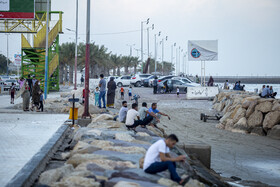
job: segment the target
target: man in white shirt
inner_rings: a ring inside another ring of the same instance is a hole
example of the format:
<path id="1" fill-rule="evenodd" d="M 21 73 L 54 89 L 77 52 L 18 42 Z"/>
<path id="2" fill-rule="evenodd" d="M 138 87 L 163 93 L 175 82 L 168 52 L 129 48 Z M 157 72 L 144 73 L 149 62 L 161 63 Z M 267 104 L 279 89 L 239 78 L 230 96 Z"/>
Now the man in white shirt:
<path id="1" fill-rule="evenodd" d="M 176 163 L 174 162 L 178 162 L 185 161 L 185 156 L 183 155 L 179 156 L 175 158 L 171 158 L 169 154 L 170 150 L 170 148 L 173 148 L 178 141 L 179 141 L 176 135 L 172 134 L 167 137 L 167 139 L 163 139 L 159 140 L 152 145 L 151 146 L 146 153 L 144 162 L 143 169 L 146 173 L 155 174 L 164 171 L 168 169 L 171 175 L 171 180 L 175 181 L 181 185 L 183 185 L 188 182 L 189 178 L 183 179 L 181 179 L 178 175 L 176 171 Z"/>
<path id="2" fill-rule="evenodd" d="M 144 120 L 140 120 L 140 116 L 138 110 L 138 105 L 137 103 L 133 103 L 132 105 L 132 109 L 128 110 L 126 118 L 126 123 L 125 121 L 126 126 L 129 130 L 131 129 L 135 129 L 137 126 L 141 125 L 143 127 L 149 124 L 153 119 L 152 117 L 146 118 Z M 134 119 L 138 118 L 137 119 L 137 120 Z"/>
<path id="3" fill-rule="evenodd" d="M 123 101 L 122 103 L 122 107 L 119 112 L 119 120 L 121 123 L 125 123 L 126 119 L 126 117 L 128 110 L 127 105 L 127 101 Z"/>

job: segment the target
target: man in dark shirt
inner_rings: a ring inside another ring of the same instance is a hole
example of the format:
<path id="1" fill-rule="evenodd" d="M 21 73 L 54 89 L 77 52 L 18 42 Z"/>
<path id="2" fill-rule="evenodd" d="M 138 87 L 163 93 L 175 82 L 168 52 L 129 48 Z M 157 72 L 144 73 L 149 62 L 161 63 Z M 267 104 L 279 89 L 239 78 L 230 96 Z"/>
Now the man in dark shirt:
<path id="1" fill-rule="evenodd" d="M 33 85 L 32 80 L 30 75 L 29 74 L 27 79 L 26 79 L 28 83 L 30 89 L 29 92 L 30 90 L 30 95 L 32 95 L 32 91 Z"/>

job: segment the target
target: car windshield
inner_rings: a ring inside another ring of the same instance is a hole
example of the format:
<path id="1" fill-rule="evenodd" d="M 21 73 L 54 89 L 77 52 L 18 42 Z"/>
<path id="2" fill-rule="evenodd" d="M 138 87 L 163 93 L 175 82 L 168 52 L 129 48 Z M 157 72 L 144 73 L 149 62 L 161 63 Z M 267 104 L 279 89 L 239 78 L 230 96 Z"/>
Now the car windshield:
<path id="1" fill-rule="evenodd" d="M 183 79 L 181 80 L 185 83 L 192 83 L 187 79 Z"/>
<path id="2" fill-rule="evenodd" d="M 143 74 L 145 75 L 138 75 L 142 78 L 146 78 L 151 76 L 149 74 L 147 75 Z"/>

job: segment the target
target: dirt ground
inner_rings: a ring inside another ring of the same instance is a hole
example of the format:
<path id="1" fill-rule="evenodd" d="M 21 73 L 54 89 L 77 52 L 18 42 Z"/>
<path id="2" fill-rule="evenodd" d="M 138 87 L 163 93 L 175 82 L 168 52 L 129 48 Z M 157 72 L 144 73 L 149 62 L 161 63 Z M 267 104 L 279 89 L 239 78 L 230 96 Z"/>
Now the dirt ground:
<path id="1" fill-rule="evenodd" d="M 247 134 L 235 133 L 218 129 L 215 126 L 219 121 L 210 121 L 204 122 L 200 121 L 200 113 L 205 113 L 210 114 L 215 112 L 211 110 L 212 102 L 204 100 L 186 100 L 184 95 L 181 94 L 179 98 L 174 94 L 152 95 L 152 88 L 133 88 L 133 94 L 140 94 L 139 106 L 144 101 L 148 103 L 149 107 L 152 102 L 157 102 L 159 110 L 170 115 L 171 119 L 170 122 L 166 117 L 162 117 L 161 123 L 158 125 L 166 129 L 167 134 L 173 133 L 177 135 L 180 141 L 186 143 L 204 143 L 210 145 L 212 149 L 211 168 L 223 176 L 228 177 L 235 176 L 245 180 L 259 181 L 270 185 L 279 186 L 280 182 L 280 141 L 265 137 Z"/>

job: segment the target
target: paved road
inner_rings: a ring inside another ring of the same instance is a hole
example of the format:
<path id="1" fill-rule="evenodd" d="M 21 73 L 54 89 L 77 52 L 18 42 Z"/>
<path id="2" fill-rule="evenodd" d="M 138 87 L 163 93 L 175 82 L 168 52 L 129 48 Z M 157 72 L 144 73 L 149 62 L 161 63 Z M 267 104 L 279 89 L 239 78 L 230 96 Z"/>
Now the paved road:
<path id="1" fill-rule="evenodd" d="M 31 159 L 33 155 L 37 153 L 40 149 L 52 136 L 63 123 L 67 119 L 68 115 L 62 114 L 57 115 L 55 114 L 45 114 L 33 112 L 24 112 L 20 110 L 8 109 L 5 107 L 10 106 L 9 99 L 9 95 L 0 95 L 0 161 L 0 186 L 5 186 L 22 167 Z M 18 99 L 15 103 L 20 103 L 22 99 Z"/>
<path id="2" fill-rule="evenodd" d="M 174 133 L 178 135 L 181 142 L 187 143 L 194 142 L 201 142 L 211 145 L 212 149 L 211 167 L 217 172 L 226 177 L 236 176 L 245 180 L 260 181 L 264 183 L 276 186 L 280 186 L 280 140 L 276 140 L 266 137 L 245 134 L 235 133 L 229 131 L 221 130 L 216 128 L 217 121 L 210 121 L 206 123 L 200 121 L 200 113 L 214 113 L 211 109 L 212 105 L 212 101 L 192 100 L 186 100 L 184 95 L 180 95 L 178 99 L 175 94 L 152 95 L 152 89 L 144 88 L 134 88 L 134 92 L 136 92 L 141 96 L 140 103 L 145 101 L 149 104 L 156 101 L 160 110 L 169 114 L 171 118 L 170 122 L 167 118 L 162 117 L 160 126 L 166 129 L 167 134 Z"/>

